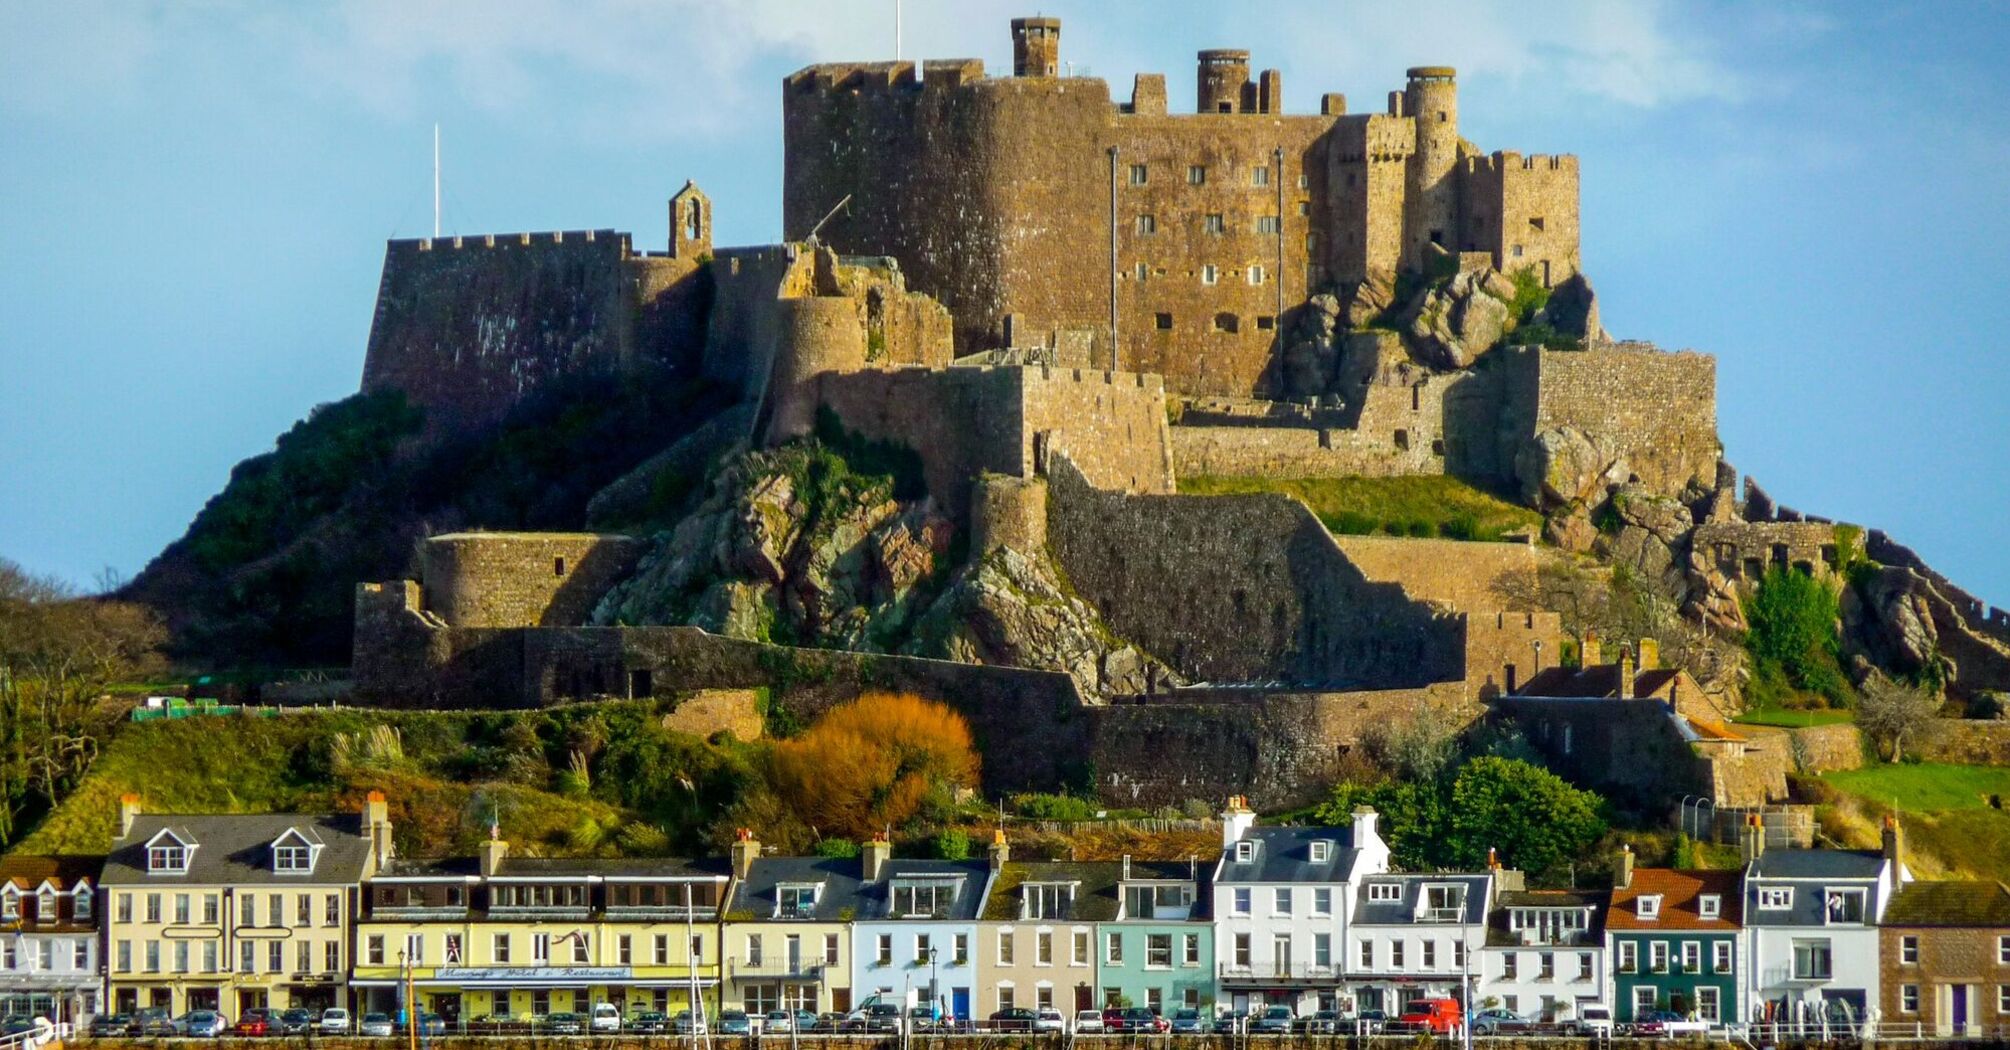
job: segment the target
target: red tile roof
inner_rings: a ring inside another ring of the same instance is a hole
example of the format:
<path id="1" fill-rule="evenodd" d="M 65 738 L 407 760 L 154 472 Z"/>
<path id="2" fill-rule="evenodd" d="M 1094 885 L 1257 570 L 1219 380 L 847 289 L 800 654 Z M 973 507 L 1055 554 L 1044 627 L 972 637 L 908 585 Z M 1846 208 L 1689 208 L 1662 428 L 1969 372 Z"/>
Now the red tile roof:
<path id="1" fill-rule="evenodd" d="M 1669 930 L 1734 931 L 1739 928 L 1741 917 L 1740 871 L 1699 871 L 1653 868 L 1635 869 L 1629 886 L 1615 887 L 1606 921 L 1608 930 Z M 1636 902 L 1640 896 L 1658 895 L 1662 898 L 1658 919 L 1639 918 Z M 1697 912 L 1697 899 L 1706 894 L 1716 894 L 1720 899 L 1719 918 L 1703 920 Z"/>

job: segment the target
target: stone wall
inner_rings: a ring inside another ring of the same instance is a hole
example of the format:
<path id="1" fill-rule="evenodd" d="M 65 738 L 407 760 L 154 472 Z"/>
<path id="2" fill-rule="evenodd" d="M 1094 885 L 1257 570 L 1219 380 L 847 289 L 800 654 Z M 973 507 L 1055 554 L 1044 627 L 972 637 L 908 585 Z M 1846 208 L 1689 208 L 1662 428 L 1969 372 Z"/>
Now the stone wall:
<path id="1" fill-rule="evenodd" d="M 1335 536 L 1335 541 L 1351 562 L 1371 581 L 1399 583 L 1412 598 L 1442 603 L 1457 610 L 1474 614 L 1496 610 L 1534 611 L 1528 602 L 1536 592 L 1537 573 L 1558 556 L 1554 550 L 1527 543 L 1488 543 L 1438 539 L 1367 536 Z"/>
<path id="2" fill-rule="evenodd" d="M 1711 356 L 1693 352 L 1666 352 L 1654 348 L 1623 345 L 1580 351 L 1525 351 L 1525 359 L 1534 359 L 1538 373 L 1534 426 L 1523 437 L 1564 426 L 1607 438 L 1644 484 L 1656 492 L 1679 493 L 1693 480 L 1704 486 L 1714 486 L 1721 449 L 1715 422 L 1715 361 Z"/>
<path id="3" fill-rule="evenodd" d="M 1836 724 L 1797 728 L 1784 731 L 1786 748 L 1793 757 L 1799 771 L 1813 773 L 1860 768 L 1865 762 L 1863 736 L 1853 725 Z M 1756 738 L 1766 735 L 1746 729 Z"/>
<path id="4" fill-rule="evenodd" d="M 2010 766 L 2010 721 L 1942 720 L 1937 731 L 1928 739 L 1907 743 L 1908 754 L 1917 754 L 1924 761 L 1980 765 Z"/>
<path id="5" fill-rule="evenodd" d="M 757 692 L 750 688 L 732 689 L 699 689 L 689 695 L 678 697 L 672 711 L 662 716 L 661 723 L 665 729 L 708 738 L 717 732 L 726 732 L 741 740 L 754 740 L 764 735 L 765 727 Z"/>
<path id="6" fill-rule="evenodd" d="M 1275 681 L 1331 688 L 1404 688 L 1464 678 L 1462 625 L 1455 616 L 1439 615 L 1392 584 L 1373 582 L 1348 560 L 1326 529 L 1300 502 L 1278 495 L 1217 496 L 1134 495 L 1096 490 L 1070 461 L 1072 451 L 1049 462 L 1049 542 L 1056 560 L 1078 593 L 1096 607 L 1114 632 L 1163 658 L 1188 679 L 1221 682 Z"/>
<path id="7" fill-rule="evenodd" d="M 1543 752 L 1548 766 L 1566 778 L 1619 800 L 1658 812 L 1683 794 L 1707 794 L 1712 790 L 1707 763 L 1695 756 L 1662 702 L 1650 700 L 1508 698 L 1496 701 L 1496 709 L 1517 722 L 1530 742 Z"/>
<path id="8" fill-rule="evenodd" d="M 1524 155 L 1513 152 L 1496 152 L 1490 155 L 1463 158 L 1460 174 L 1465 183 L 1465 234 L 1467 244 L 1490 255 L 1493 268 L 1506 272 L 1529 269 L 1546 288 L 1579 272 L 1579 168 L 1576 156 Z"/>
<path id="9" fill-rule="evenodd" d="M 1723 522 L 1698 525 L 1691 537 L 1692 550 L 1703 552 L 1718 573 L 1731 580 L 1754 583 L 1770 568 L 1777 565 L 1829 576 L 1837 566 L 1836 525 L 1825 523 L 1801 522 Z"/>
<path id="10" fill-rule="evenodd" d="M 608 230 L 390 241 L 387 249 L 362 380 L 364 392 L 395 388 L 428 411 L 429 426 L 439 433 L 491 425 L 531 393 L 567 376 L 619 368 L 642 357 L 679 367 L 696 367 L 704 297 L 696 292 L 697 261 L 634 255 L 628 235 Z M 651 316 L 646 342 L 638 338 L 637 315 Z"/>
<path id="11" fill-rule="evenodd" d="M 428 538 L 422 548 L 423 608 L 451 627 L 570 626 L 585 623 L 597 602 L 612 585 L 631 571 L 647 544 L 643 541 L 620 535 L 574 533 L 457 533 Z"/>

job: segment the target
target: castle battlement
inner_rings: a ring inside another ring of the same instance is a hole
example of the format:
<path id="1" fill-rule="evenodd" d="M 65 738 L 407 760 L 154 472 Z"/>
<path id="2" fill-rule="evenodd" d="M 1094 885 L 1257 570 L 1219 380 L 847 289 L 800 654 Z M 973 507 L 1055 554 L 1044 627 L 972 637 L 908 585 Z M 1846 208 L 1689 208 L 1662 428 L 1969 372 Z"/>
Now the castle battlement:
<path id="1" fill-rule="evenodd" d="M 615 242 L 624 254 L 632 250 L 630 234 L 612 229 L 527 232 L 434 238 L 391 239 L 387 243 L 388 251 L 398 254 L 469 248 L 502 248 L 573 244 L 593 244 L 609 241 Z"/>

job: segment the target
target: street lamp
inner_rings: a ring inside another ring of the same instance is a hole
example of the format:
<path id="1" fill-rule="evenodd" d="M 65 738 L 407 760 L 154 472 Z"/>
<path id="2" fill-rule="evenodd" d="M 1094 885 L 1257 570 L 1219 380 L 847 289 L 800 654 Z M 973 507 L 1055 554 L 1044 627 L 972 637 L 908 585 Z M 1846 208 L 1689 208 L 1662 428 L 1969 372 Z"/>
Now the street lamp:
<path id="1" fill-rule="evenodd" d="M 408 949 L 401 949 L 398 954 L 403 981 L 403 1012 L 408 1034 L 408 1050 L 417 1050 L 417 1013 L 415 1009 L 413 969 Z"/>
<path id="2" fill-rule="evenodd" d="M 942 1018 L 939 993 L 937 964 L 938 950 L 932 940 L 927 950 L 927 955 L 931 970 L 931 977 L 929 989 L 931 1008 L 931 1018 L 938 1026 Z"/>

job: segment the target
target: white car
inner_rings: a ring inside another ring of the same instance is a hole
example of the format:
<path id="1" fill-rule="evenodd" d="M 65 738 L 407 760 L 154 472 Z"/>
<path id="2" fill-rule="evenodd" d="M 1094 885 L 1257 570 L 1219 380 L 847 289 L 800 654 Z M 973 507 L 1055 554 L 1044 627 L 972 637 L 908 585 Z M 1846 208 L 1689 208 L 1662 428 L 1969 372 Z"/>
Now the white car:
<path id="1" fill-rule="evenodd" d="M 590 1014 L 589 1031 L 598 1034 L 618 1034 L 622 1028 L 622 1018 L 619 1009 L 609 1003 L 594 1003 Z"/>
<path id="2" fill-rule="evenodd" d="M 1105 1032 L 1105 1028 L 1101 1011 L 1093 1010 L 1082 1010 L 1077 1013 L 1075 1019 L 1075 1032 L 1079 1034 L 1097 1034 Z"/>
<path id="3" fill-rule="evenodd" d="M 1066 1018 L 1058 1010 L 1050 1008 L 1037 1009 L 1032 1026 L 1033 1032 L 1045 1032 L 1062 1033 L 1066 1031 Z"/>
<path id="4" fill-rule="evenodd" d="M 767 1013 L 763 1018 L 762 1030 L 763 1034 L 789 1034 L 794 1032 L 795 1028 L 794 1016 L 788 1011 L 784 1010 L 775 1010 Z"/>
<path id="5" fill-rule="evenodd" d="M 329 1008 L 322 1012 L 318 1025 L 319 1032 L 324 1035 L 335 1034 L 349 1034 L 351 1027 L 351 1016 L 348 1010 L 341 1008 Z"/>

